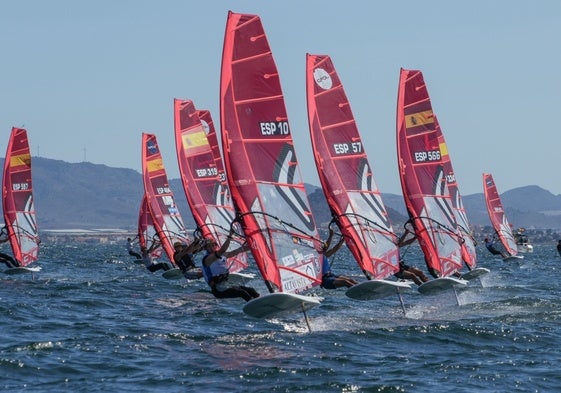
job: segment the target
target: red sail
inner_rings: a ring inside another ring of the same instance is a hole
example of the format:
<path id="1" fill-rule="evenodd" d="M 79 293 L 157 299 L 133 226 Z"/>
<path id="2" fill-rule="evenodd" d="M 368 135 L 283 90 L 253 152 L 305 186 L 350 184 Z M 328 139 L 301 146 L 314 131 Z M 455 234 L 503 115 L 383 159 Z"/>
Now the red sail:
<path id="1" fill-rule="evenodd" d="M 230 12 L 228 16 L 223 50 L 221 80 L 221 112 L 222 142 L 225 167 L 232 197 L 243 222 L 244 231 L 259 270 L 271 292 L 278 291 L 296 293 L 321 284 L 321 271 L 319 253 L 320 243 L 296 158 L 278 73 L 260 18 L 255 15 L 238 14 Z"/>
<path id="2" fill-rule="evenodd" d="M 490 220 L 494 229 L 506 251 L 512 256 L 517 255 L 518 251 L 516 243 L 510 225 L 508 221 L 495 183 L 491 174 L 485 174 L 484 172 L 483 176 L 484 194 L 486 205 Z"/>
<path id="3" fill-rule="evenodd" d="M 462 250 L 462 258 L 471 270 L 477 266 L 476 252 L 476 243 L 470 229 L 466 211 L 463 205 L 462 200 L 457 181 L 444 137 L 437 119 L 435 115 L 435 125 L 439 140 L 439 144 L 442 152 L 442 162 L 453 208 L 458 230 L 463 240 L 461 244 Z"/>
<path id="4" fill-rule="evenodd" d="M 39 243 L 40 243 L 33 199 L 31 164 L 31 156 L 26 129 L 12 128 L 7 148 L 4 165 L 3 184 L 2 194 L 3 198 L 3 211 L 6 229 L 14 257 L 21 266 L 26 266 L 38 259 Z"/>
<path id="5" fill-rule="evenodd" d="M 432 275 L 445 277 L 453 274 L 462 267 L 460 239 L 456 222 L 445 170 L 444 159 L 447 154 L 446 145 L 441 145 L 429 96 L 421 71 L 401 69 L 400 76 L 397 110 L 397 145 L 399 173 L 406 206 L 417 238 L 423 252 L 429 271 Z"/>
<path id="6" fill-rule="evenodd" d="M 321 184 L 331 210 L 335 217 L 348 247 L 368 279 L 384 279 L 399 271 L 399 250 L 396 244 L 397 240 L 378 189 L 347 98 L 340 80 L 329 56 L 308 55 L 306 70 L 307 95 L 309 126 L 314 156 Z"/>
<path id="7" fill-rule="evenodd" d="M 235 212 L 230 199 L 228 187 L 223 175 L 223 168 L 219 171 L 216 157 L 204 126 L 200 119 L 192 101 L 174 99 L 175 133 L 176 149 L 183 187 L 193 216 L 202 235 L 206 238 L 212 237 L 218 244 L 222 244 L 226 239 L 229 233 L 231 224 L 235 217 Z M 247 256 L 243 253 L 231 259 L 230 272 L 237 272 L 247 267 Z M 244 241 L 243 237 L 231 242 L 230 249 L 239 248 Z M 214 131 L 213 143 L 217 144 L 217 139 Z M 213 126 L 212 122 L 206 126 Z M 222 181 L 220 177 L 222 173 Z"/>
<path id="8" fill-rule="evenodd" d="M 182 218 L 178 209 L 171 189 L 170 189 L 167 176 L 155 135 L 144 133 L 142 135 L 142 164 L 145 193 L 155 228 L 163 248 L 171 262 L 174 263 L 173 258 L 174 251 L 173 247 L 173 243 L 177 241 L 182 242 L 188 242 L 190 241 Z"/>

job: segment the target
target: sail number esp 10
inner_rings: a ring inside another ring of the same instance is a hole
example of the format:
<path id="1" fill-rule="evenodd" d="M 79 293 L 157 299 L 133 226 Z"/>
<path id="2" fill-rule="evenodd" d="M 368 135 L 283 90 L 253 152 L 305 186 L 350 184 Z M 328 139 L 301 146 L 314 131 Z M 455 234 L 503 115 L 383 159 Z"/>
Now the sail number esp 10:
<path id="1" fill-rule="evenodd" d="M 290 134 L 289 126 L 287 121 L 280 121 L 278 122 L 261 122 L 259 123 L 261 134 L 265 136 L 278 136 L 276 135 L 282 136 Z"/>

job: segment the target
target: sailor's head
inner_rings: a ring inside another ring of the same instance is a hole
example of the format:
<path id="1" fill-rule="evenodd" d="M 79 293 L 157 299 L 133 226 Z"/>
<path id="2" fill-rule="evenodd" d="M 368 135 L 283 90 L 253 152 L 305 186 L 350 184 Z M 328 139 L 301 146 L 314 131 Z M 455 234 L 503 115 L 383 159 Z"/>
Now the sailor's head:
<path id="1" fill-rule="evenodd" d="M 173 246 L 176 251 L 182 248 L 183 247 L 183 243 L 178 241 L 174 243 Z"/>
<path id="2" fill-rule="evenodd" d="M 489 240 L 487 236 L 484 240 L 486 242 L 490 241 Z"/>
<path id="3" fill-rule="evenodd" d="M 204 239 L 205 243 L 205 246 L 207 250 L 211 251 L 215 249 L 217 245 L 216 241 L 212 238 L 206 238 Z"/>

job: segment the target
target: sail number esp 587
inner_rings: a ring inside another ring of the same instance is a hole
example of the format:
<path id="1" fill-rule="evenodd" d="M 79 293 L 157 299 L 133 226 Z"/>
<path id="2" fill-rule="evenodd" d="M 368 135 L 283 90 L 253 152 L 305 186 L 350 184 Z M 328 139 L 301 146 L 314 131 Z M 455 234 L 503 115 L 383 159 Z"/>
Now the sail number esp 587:
<path id="1" fill-rule="evenodd" d="M 414 158 L 415 162 L 418 162 L 437 161 L 441 159 L 441 155 L 440 150 L 434 150 L 432 151 L 425 151 L 415 152 L 414 154 Z"/>
<path id="2" fill-rule="evenodd" d="M 290 134 L 289 126 L 287 121 L 280 121 L 278 122 L 261 122 L 259 123 L 261 134 L 265 136 L 274 136 L 278 135 L 282 136 Z"/>

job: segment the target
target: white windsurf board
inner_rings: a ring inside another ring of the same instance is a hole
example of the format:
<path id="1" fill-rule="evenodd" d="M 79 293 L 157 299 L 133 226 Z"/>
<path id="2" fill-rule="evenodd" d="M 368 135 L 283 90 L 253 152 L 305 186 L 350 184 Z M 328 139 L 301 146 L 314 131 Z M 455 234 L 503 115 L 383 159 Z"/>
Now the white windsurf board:
<path id="1" fill-rule="evenodd" d="M 9 268 L 5 270 L 4 271 L 5 274 L 11 275 L 15 275 L 29 273 L 33 273 L 41 271 L 41 267 L 16 267 L 14 268 Z"/>
<path id="2" fill-rule="evenodd" d="M 163 278 L 175 280 L 173 279 L 179 279 L 184 278 L 183 272 L 178 268 L 174 268 L 163 272 L 162 274 Z"/>
<path id="3" fill-rule="evenodd" d="M 462 274 L 461 279 L 470 281 L 481 276 L 486 274 L 490 272 L 490 270 L 485 268 L 476 268 L 469 271 L 464 274 Z"/>
<path id="4" fill-rule="evenodd" d="M 418 291 L 423 294 L 434 294 L 451 288 L 455 286 L 467 286 L 468 281 L 452 277 L 440 277 L 442 278 L 437 278 L 424 283 L 418 287 Z"/>
<path id="5" fill-rule="evenodd" d="M 253 317 L 260 318 L 273 318 L 285 314 L 300 312 L 310 309 L 319 305 L 322 299 L 323 298 L 287 293 L 278 292 L 269 294 L 263 295 L 246 303 L 243 308 L 244 313 Z"/>
<path id="6" fill-rule="evenodd" d="M 229 273 L 228 278 L 228 284 L 231 285 L 243 285 L 248 282 L 255 278 L 255 274 L 249 273 L 242 273 L 238 272 L 236 273 Z"/>
<path id="7" fill-rule="evenodd" d="M 398 289 L 402 288 L 411 289 L 411 282 L 378 280 L 370 280 L 355 285 L 347 289 L 346 296 L 347 296 L 356 300 L 371 300 L 383 298 L 397 293 Z"/>
<path id="8" fill-rule="evenodd" d="M 511 256 L 504 258 L 503 259 L 504 262 L 512 262 L 517 261 L 525 258 L 521 255 L 514 255 L 512 256 Z"/>

